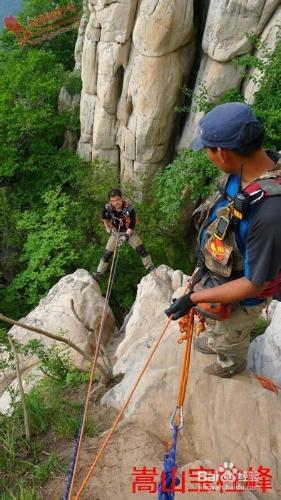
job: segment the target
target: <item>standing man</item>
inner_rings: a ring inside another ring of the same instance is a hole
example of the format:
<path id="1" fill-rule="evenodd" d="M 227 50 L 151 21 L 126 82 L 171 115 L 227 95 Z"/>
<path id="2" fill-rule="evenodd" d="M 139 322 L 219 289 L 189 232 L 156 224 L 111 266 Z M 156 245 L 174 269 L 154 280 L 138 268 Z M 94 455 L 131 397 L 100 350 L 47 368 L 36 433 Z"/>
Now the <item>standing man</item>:
<path id="1" fill-rule="evenodd" d="M 188 313 L 193 306 L 208 317 L 206 335 L 195 342 L 195 349 L 205 354 L 217 354 L 217 359 L 204 369 L 207 373 L 221 377 L 230 377 L 244 370 L 250 341 L 250 333 L 265 304 L 266 299 L 274 296 L 280 288 L 281 276 L 281 163 L 277 154 L 270 151 L 265 151 L 262 146 L 264 133 L 262 125 L 256 118 L 248 105 L 241 103 L 228 103 L 217 106 L 203 117 L 200 123 L 198 136 L 193 145 L 195 151 L 204 149 L 208 158 L 226 175 L 219 181 L 218 191 L 197 209 L 199 235 L 198 240 L 198 262 L 199 270 L 194 276 L 193 285 L 188 293 L 177 300 L 165 311 L 167 315 L 177 319 Z M 222 321 L 217 319 L 226 314 L 229 318 Z"/>
<path id="2" fill-rule="evenodd" d="M 136 218 L 135 209 L 127 201 L 122 198 L 122 192 L 118 189 L 112 189 L 108 194 L 108 201 L 103 208 L 102 215 L 103 223 L 107 232 L 110 236 L 107 243 L 105 251 L 99 263 L 95 277 L 96 281 L 100 282 L 111 260 L 115 247 L 119 230 L 119 236 L 118 247 L 128 242 L 129 244 L 141 258 L 144 267 L 150 272 L 155 269 L 150 255 L 145 248 L 135 230 Z"/>

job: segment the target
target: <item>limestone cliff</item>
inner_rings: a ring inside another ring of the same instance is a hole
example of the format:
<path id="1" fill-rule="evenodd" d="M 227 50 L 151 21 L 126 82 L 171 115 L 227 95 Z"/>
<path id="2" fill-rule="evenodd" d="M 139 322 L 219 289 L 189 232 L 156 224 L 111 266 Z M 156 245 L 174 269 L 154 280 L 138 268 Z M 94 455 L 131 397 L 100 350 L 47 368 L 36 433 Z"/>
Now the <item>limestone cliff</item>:
<path id="1" fill-rule="evenodd" d="M 77 60 L 76 69 L 81 67 L 83 87 L 81 99 L 81 135 L 78 147 L 79 154 L 89 162 L 97 156 L 107 157 L 119 167 L 122 181 L 130 179 L 137 185 L 142 183 L 144 177 L 150 178 L 171 159 L 177 142 L 179 148 L 189 146 L 193 138 L 200 113 L 190 113 L 184 125 L 180 125 L 175 108 L 182 100 L 181 84 L 185 83 L 194 84 L 196 93 L 201 83 L 205 83 L 210 101 L 214 101 L 228 89 L 242 86 L 246 98 L 251 102 L 255 89 L 251 80 L 243 82 L 241 69 L 231 63 L 234 58 L 253 50 L 246 33 L 251 32 L 262 37 L 272 49 L 275 45 L 277 28 L 281 21 L 280 0 L 252 0 L 245 2 L 241 0 L 142 0 L 89 0 L 88 7 L 90 12 L 89 19 L 84 16 L 78 39 L 76 51 Z"/>

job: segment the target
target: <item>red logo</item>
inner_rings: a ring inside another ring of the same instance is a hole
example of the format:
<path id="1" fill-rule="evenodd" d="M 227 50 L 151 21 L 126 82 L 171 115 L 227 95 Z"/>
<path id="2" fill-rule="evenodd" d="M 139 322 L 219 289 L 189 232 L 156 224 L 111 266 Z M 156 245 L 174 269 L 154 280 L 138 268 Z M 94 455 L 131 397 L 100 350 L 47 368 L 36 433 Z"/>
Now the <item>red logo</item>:
<path id="1" fill-rule="evenodd" d="M 208 245 L 207 250 L 214 256 L 216 260 L 222 261 L 224 259 L 225 255 L 225 248 L 224 243 L 220 240 L 216 238 L 213 238 Z"/>

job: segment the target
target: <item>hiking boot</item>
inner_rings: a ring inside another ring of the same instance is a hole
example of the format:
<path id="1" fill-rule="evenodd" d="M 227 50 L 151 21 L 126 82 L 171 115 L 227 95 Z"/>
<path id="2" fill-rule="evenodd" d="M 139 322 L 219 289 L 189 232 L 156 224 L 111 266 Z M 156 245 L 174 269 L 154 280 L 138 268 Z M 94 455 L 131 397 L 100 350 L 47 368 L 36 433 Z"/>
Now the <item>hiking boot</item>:
<path id="1" fill-rule="evenodd" d="M 208 341 L 206 336 L 204 337 L 200 337 L 195 340 L 194 345 L 195 350 L 205 354 L 216 354 L 216 351 L 211 348 L 208 344 Z"/>
<path id="2" fill-rule="evenodd" d="M 214 375 L 223 378 L 229 378 L 238 373 L 242 372 L 246 367 L 246 361 L 243 361 L 242 363 L 228 367 L 223 367 L 216 361 L 206 367 L 205 367 L 204 371 L 211 375 Z"/>
<path id="3" fill-rule="evenodd" d="M 93 279 L 99 284 L 101 281 L 104 275 L 105 274 L 98 272 L 96 272 L 92 274 Z"/>

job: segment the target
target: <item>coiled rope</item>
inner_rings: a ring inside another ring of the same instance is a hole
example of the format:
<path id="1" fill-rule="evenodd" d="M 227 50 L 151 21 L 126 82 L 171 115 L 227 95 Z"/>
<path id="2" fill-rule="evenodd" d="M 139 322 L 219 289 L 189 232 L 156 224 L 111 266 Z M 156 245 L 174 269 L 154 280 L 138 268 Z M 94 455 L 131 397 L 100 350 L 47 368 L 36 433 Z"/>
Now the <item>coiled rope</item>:
<path id="1" fill-rule="evenodd" d="M 177 405 L 172 413 L 171 418 L 170 425 L 173 431 L 173 442 L 169 454 L 164 456 L 164 462 L 163 460 L 164 469 L 161 475 L 161 480 L 158 485 L 158 500 L 173 500 L 175 496 L 175 486 L 179 483 L 179 479 L 176 476 L 176 452 L 177 438 L 179 430 L 182 430 L 184 424 L 183 413 L 183 407 L 186 395 L 186 390 L 190 367 L 190 361 L 192 341 L 194 330 L 194 322 L 195 316 L 197 313 L 193 307 L 188 314 L 180 319 L 179 324 L 180 330 L 183 335 L 179 338 L 178 343 L 181 344 L 186 340 L 186 345 L 178 393 Z M 200 327 L 202 322 L 200 318 Z"/>

